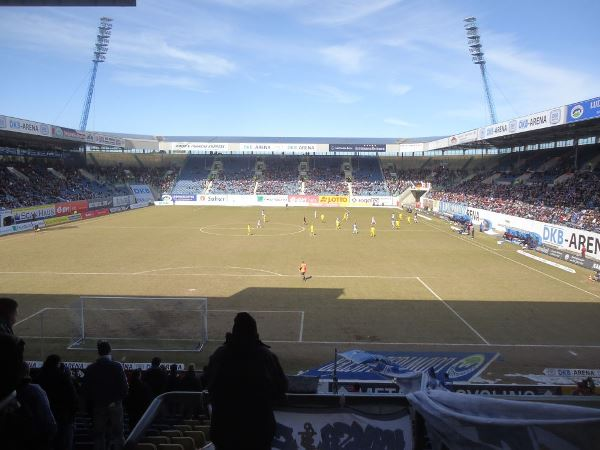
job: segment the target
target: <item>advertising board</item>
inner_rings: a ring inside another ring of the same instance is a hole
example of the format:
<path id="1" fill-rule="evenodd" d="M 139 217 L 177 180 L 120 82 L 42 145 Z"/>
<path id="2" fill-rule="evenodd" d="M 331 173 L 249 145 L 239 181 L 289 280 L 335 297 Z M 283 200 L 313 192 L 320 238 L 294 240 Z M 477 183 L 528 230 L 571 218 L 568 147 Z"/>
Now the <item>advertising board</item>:
<path id="1" fill-rule="evenodd" d="M 458 134 L 451 136 L 448 140 L 449 145 L 452 146 L 476 141 L 478 137 L 478 129 L 474 129 L 469 131 Z"/>
<path id="2" fill-rule="evenodd" d="M 137 202 L 143 202 L 154 201 L 154 196 L 149 186 L 145 185 L 130 185 L 130 188 L 134 195 Z"/>
<path id="3" fill-rule="evenodd" d="M 56 138 L 63 139 L 78 141 L 82 142 L 86 142 L 86 133 L 72 129 L 54 126 L 52 126 L 52 136 Z"/>
<path id="4" fill-rule="evenodd" d="M 479 139 L 489 139 L 503 136 L 541 129 L 559 125 L 566 123 L 565 110 L 565 106 L 525 116 L 485 127 L 479 129 Z"/>
<path id="5" fill-rule="evenodd" d="M 44 205 L 29 207 L 13 209 L 12 212 L 15 222 L 18 223 L 27 222 L 38 219 L 42 219 L 52 217 L 56 215 L 55 204 L 47 204 L 49 205 Z"/>
<path id="6" fill-rule="evenodd" d="M 370 144 L 329 144 L 329 152 L 355 152 L 359 153 L 368 152 L 366 153 L 375 152 L 386 152 L 386 144 Z"/>
<path id="7" fill-rule="evenodd" d="M 55 216 L 64 216 L 79 212 L 82 212 L 88 209 L 88 200 L 79 200 L 81 201 L 63 202 L 55 204 Z"/>
<path id="8" fill-rule="evenodd" d="M 598 118 L 600 118 L 600 97 L 587 100 L 578 103 L 567 105 L 567 122 L 569 123 Z"/>
<path id="9" fill-rule="evenodd" d="M 0 116 L 0 129 L 4 129 L 8 131 L 41 136 L 50 136 L 51 132 L 50 125 L 42 123 L 6 116 Z"/>

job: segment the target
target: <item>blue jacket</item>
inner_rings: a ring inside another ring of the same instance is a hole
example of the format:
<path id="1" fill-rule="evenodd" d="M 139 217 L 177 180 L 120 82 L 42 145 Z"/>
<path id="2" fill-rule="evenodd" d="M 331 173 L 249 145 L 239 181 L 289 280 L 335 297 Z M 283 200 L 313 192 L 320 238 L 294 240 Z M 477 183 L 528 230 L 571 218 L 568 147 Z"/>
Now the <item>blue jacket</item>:
<path id="1" fill-rule="evenodd" d="M 91 402 L 93 407 L 105 407 L 112 403 L 123 401 L 127 395 L 128 391 L 128 386 L 125 373 L 121 364 L 104 357 L 101 357 L 95 362 L 91 364 L 87 367 L 83 381 L 83 393 L 86 399 Z"/>

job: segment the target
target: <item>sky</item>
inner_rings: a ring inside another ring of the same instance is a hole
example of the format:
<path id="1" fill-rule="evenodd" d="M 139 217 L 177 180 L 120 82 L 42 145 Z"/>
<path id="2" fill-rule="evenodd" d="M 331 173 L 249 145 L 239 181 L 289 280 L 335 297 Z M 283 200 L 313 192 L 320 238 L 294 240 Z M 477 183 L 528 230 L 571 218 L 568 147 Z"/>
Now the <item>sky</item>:
<path id="1" fill-rule="evenodd" d="M 88 130 L 171 136 L 391 137 L 396 138 L 451 135 L 490 123 L 479 68 L 470 61 L 463 24 L 464 17 L 477 16 L 499 121 L 594 97 L 600 96 L 599 1 L 528 0 L 137 0 L 136 8 L 0 8 L 0 114 L 74 128 L 78 127 L 92 67 L 92 55 L 100 16 L 114 18 L 112 36 L 106 62 L 100 64 L 88 124 Z"/>

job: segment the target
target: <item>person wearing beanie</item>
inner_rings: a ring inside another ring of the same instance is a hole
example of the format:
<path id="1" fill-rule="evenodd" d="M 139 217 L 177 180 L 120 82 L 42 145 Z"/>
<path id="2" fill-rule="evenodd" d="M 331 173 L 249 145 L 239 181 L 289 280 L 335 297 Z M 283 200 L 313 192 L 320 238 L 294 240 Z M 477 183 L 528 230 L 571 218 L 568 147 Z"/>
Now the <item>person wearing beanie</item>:
<path id="1" fill-rule="evenodd" d="M 260 340 L 255 319 L 249 313 L 241 312 L 235 318 L 231 333 L 226 333 L 226 342 L 211 355 L 203 379 L 209 392 L 209 397 L 212 410 L 210 436 L 217 450 L 270 450 L 276 425 L 272 407 L 276 401 L 284 398 L 287 390 L 287 379 L 276 355 Z"/>

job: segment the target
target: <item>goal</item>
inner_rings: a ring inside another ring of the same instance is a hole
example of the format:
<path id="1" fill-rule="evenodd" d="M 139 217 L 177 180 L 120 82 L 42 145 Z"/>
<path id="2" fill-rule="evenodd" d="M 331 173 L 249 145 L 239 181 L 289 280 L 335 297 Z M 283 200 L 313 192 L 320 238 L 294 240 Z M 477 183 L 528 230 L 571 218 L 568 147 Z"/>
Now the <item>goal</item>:
<path id="1" fill-rule="evenodd" d="M 81 296 L 72 307 L 70 316 L 74 318 L 73 336 L 67 349 L 94 350 L 99 339 L 110 341 L 113 350 L 130 351 L 201 351 L 208 339 L 207 299 L 199 297 L 147 297 Z"/>

